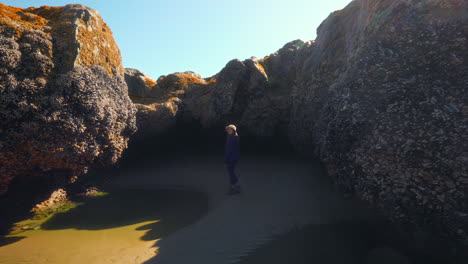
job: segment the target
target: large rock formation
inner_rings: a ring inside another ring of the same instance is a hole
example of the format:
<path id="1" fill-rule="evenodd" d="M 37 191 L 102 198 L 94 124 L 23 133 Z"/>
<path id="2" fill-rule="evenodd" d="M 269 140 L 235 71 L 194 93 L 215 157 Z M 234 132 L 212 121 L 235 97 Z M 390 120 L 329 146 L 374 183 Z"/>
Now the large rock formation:
<path id="1" fill-rule="evenodd" d="M 286 136 L 291 105 L 291 93 L 294 87 L 296 78 L 296 65 L 300 60 L 297 51 L 310 45 L 310 43 L 297 40 L 287 44 L 277 52 L 260 60 L 254 57 L 243 61 L 237 59 L 230 61 L 217 75 L 205 79 L 193 72 L 176 73 L 160 77 L 151 88 L 142 80 L 150 78 L 140 72 L 132 69 L 126 80 L 130 91 L 136 91 L 130 94 L 138 109 L 137 117 L 139 130 L 138 134 L 149 138 L 174 126 L 179 119 L 182 123 L 197 122 L 208 128 L 221 127 L 226 123 L 236 123 L 249 135 L 268 137 L 276 135 Z M 144 93 L 135 92 L 144 90 Z"/>
<path id="2" fill-rule="evenodd" d="M 139 96 L 131 93 L 131 97 L 137 109 L 137 119 L 138 133 L 133 137 L 138 140 L 149 138 L 166 131 L 175 126 L 178 120 L 184 120 L 188 122 L 194 118 L 202 115 L 206 110 L 208 103 L 209 92 L 214 84 L 214 79 L 204 79 L 198 74 L 191 72 L 181 72 L 159 77 L 152 87 L 146 84 L 147 96 Z M 138 75 L 128 75 L 127 81 L 130 91 L 135 91 L 142 87 L 140 81 L 142 77 Z"/>
<path id="3" fill-rule="evenodd" d="M 135 131 L 135 108 L 127 94 L 127 87 L 124 79 L 120 53 L 109 28 L 95 10 L 79 5 L 69 5 L 62 7 L 48 7 L 21 9 L 0 4 L 0 189 L 3 194 L 12 180 L 25 178 L 32 179 L 48 176 L 59 176 L 59 181 L 85 172 L 89 166 L 105 165 L 115 163 L 126 147 L 129 136 Z"/>
<path id="4" fill-rule="evenodd" d="M 330 15 L 318 29 L 318 37 L 309 49 L 294 91 L 289 131 L 290 140 L 299 148 L 313 149 L 324 163 L 330 176 L 347 189 L 354 191 L 361 198 L 382 209 L 391 219 L 407 224 L 411 230 L 419 230 L 437 237 L 461 242 L 468 246 L 468 206 L 467 135 L 468 39 L 468 5 L 467 1 L 443 0 L 405 1 L 353 1 L 343 10 Z"/>
<path id="5" fill-rule="evenodd" d="M 468 2 L 456 0 L 355 0 L 342 10 L 333 13 L 319 26 L 317 39 L 312 42 L 293 41 L 272 55 L 259 60 L 253 58 L 243 61 L 233 60 L 207 83 L 202 81 L 181 89 L 171 81 L 164 87 L 151 90 L 161 94 L 170 93 L 174 104 L 172 116 L 185 116 L 210 128 L 235 121 L 243 132 L 259 136 L 286 135 L 294 146 L 303 152 L 316 155 L 323 161 L 330 175 L 339 185 L 382 210 L 391 219 L 405 226 L 414 233 L 431 234 L 436 240 L 423 235 L 422 241 L 454 241 L 459 246 L 468 246 L 468 205 L 467 142 L 468 111 L 466 90 L 468 86 Z M 172 102 L 166 97 L 164 103 Z"/>
<path id="6" fill-rule="evenodd" d="M 288 43 L 277 52 L 260 60 L 253 57 L 242 62 L 238 60 L 232 60 L 216 76 L 216 84 L 213 89 L 206 116 L 201 117 L 202 123 L 207 126 L 221 125 L 227 123 L 236 123 L 248 134 L 256 136 L 268 137 L 276 135 L 285 136 L 287 131 L 291 105 L 291 93 L 295 86 L 297 70 L 297 66 L 301 59 L 298 51 L 310 45 L 310 43 L 298 40 Z"/>

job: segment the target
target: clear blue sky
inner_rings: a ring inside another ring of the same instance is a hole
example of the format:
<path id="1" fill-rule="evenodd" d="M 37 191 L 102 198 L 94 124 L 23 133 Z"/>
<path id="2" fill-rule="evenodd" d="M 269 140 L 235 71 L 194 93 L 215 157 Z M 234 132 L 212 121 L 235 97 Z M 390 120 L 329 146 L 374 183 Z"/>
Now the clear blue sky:
<path id="1" fill-rule="evenodd" d="M 274 52 L 290 41 L 297 39 L 310 40 L 316 38 L 316 28 L 333 11 L 344 8 L 351 0 L 197 0 L 116 0 L 109 1 L 98 0 L 0 0 L 4 4 L 23 7 L 47 5 L 56 6 L 72 3 L 80 3 L 98 10 L 112 30 L 122 53 L 124 67 L 138 68 L 156 79 L 161 75 L 181 71 L 192 70 L 206 77 L 213 75 L 222 69 L 228 61 L 235 58 L 244 59 L 254 56 L 261 58 Z"/>

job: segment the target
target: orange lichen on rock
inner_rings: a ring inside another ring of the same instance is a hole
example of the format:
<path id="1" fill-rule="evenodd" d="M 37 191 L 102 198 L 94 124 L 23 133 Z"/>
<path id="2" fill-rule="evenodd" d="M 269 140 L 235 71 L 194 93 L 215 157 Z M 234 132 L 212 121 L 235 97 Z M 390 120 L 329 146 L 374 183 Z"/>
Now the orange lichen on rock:
<path id="1" fill-rule="evenodd" d="M 217 80 L 215 79 L 217 78 L 212 77 L 214 78 L 211 78 L 208 82 L 207 80 L 206 84 L 215 84 Z"/>
<path id="2" fill-rule="evenodd" d="M 269 56 L 265 56 L 264 58 L 260 59 L 259 58 L 259 62 L 263 62 L 269 59 L 271 57 Z"/>
<path id="3" fill-rule="evenodd" d="M 81 49 L 78 55 L 76 62 L 81 65 L 85 66 L 98 65 L 102 66 L 109 74 L 113 75 L 113 71 L 114 69 L 121 73 L 123 73 L 122 61 L 120 51 L 114 40 L 112 32 L 105 22 L 104 23 L 100 16 L 92 16 L 90 21 L 87 23 L 81 19 L 81 23 L 78 23 L 78 40 Z"/>
<path id="4" fill-rule="evenodd" d="M 157 82 L 152 79 L 148 77 L 143 77 L 144 80 L 146 84 L 149 88 L 151 88 L 157 84 Z"/>
<path id="5" fill-rule="evenodd" d="M 185 91 L 196 87 L 207 85 L 208 82 L 199 75 L 192 72 L 184 72 L 180 73 L 175 73 L 160 77 L 157 81 L 157 85 L 152 89 L 152 96 L 158 98 L 162 98 L 177 97 L 181 95 L 185 94 Z"/>
<path id="6" fill-rule="evenodd" d="M 14 36 L 16 40 L 21 37 L 23 31 L 32 29 L 36 30 L 40 30 L 47 25 L 47 20 L 37 15 L 28 12 L 24 9 L 21 8 L 8 6 L 4 4 L 0 3 L 0 26 L 13 29 L 15 32 L 11 32 Z"/>
<path id="7" fill-rule="evenodd" d="M 82 5 L 68 5 L 64 7 L 52 7 L 44 6 L 40 8 L 32 10 L 34 12 L 50 20 L 51 24 L 62 25 L 70 25 L 71 29 L 66 38 L 60 37 L 64 41 L 69 43 L 71 47 L 76 48 L 76 56 L 73 63 L 85 66 L 97 65 L 103 67 L 110 75 L 114 75 L 114 69 L 121 73 L 123 69 L 120 51 L 113 37 L 112 31 L 110 29 L 96 10 Z"/>
<path id="8" fill-rule="evenodd" d="M 178 73 L 176 74 L 179 78 L 179 80 L 175 82 L 175 85 L 178 85 L 183 87 L 186 88 L 193 84 L 206 84 L 207 82 L 203 79 L 192 76 L 187 74 L 182 73 Z"/>
<path id="9" fill-rule="evenodd" d="M 32 7 L 25 9 L 8 6 L 0 3 L 0 26 L 4 28 L 2 34 L 10 34 L 17 39 L 21 37 L 23 32 L 27 30 L 38 30 L 53 35 L 61 46 L 66 47 L 71 55 L 62 61 L 65 65 L 60 66 L 68 69 L 72 68 L 76 65 L 81 65 L 86 67 L 97 65 L 105 69 L 111 76 L 116 71 L 122 74 L 123 70 L 120 51 L 113 37 L 112 32 L 96 10 L 80 5 L 69 5 L 62 7 L 57 7 L 43 6 L 39 8 Z M 58 50 L 54 53 L 59 53 L 63 54 L 64 50 Z"/>
<path id="10" fill-rule="evenodd" d="M 266 71 L 264 66 L 260 63 L 255 63 L 255 65 L 262 73 L 266 75 Z"/>
<path id="11" fill-rule="evenodd" d="M 38 16 L 44 19 L 49 23 L 57 22 L 65 17 L 65 15 L 63 12 L 63 7 L 59 6 L 42 6 L 38 8 L 34 7 L 31 7 L 24 10 L 25 11 Z M 68 15 L 69 18 L 72 15 Z"/>

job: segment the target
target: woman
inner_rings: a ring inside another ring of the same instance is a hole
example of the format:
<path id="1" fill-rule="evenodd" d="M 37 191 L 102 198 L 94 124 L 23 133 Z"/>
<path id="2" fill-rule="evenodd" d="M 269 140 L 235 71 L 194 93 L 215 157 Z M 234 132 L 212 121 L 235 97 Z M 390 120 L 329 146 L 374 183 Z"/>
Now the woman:
<path id="1" fill-rule="evenodd" d="M 225 162 L 228 173 L 230 177 L 230 182 L 231 186 L 227 194 L 232 195 L 237 194 L 241 192 L 239 180 L 235 172 L 235 168 L 238 161 L 240 153 L 239 148 L 239 137 L 237 133 L 237 129 L 236 126 L 231 124 L 225 127 L 225 128 L 227 134 L 227 138 L 225 148 Z"/>

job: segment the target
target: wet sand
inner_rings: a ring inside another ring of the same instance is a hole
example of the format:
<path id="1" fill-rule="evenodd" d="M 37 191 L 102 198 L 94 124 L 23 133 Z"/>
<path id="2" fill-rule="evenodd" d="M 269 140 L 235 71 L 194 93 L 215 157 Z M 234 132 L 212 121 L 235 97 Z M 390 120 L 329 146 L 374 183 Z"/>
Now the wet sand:
<path id="1" fill-rule="evenodd" d="M 310 225 L 304 228 L 295 230 L 283 235 L 278 236 L 267 244 L 262 246 L 247 256 L 242 258 L 239 264 L 257 264 L 261 263 L 276 264 L 284 263 L 305 264 L 315 263 L 328 264 L 410 264 L 409 260 L 401 253 L 385 244 L 381 236 L 381 232 L 385 232 L 379 224 L 366 221 L 351 221 L 341 223 L 332 223 L 320 225 Z"/>
<path id="2" fill-rule="evenodd" d="M 144 161 L 137 167 L 123 169 L 120 176 L 111 183 L 120 186 L 142 185 L 149 187 L 154 184 L 174 188 L 191 188 L 204 193 L 210 198 L 210 211 L 194 223 L 157 242 L 158 255 L 143 263 L 233 263 L 244 261 L 262 247 L 278 240 L 278 236 L 300 230 L 322 230 L 322 233 L 303 232 L 312 236 L 315 242 L 298 240 L 293 244 L 282 246 L 284 257 L 295 252 L 298 257 L 307 256 L 309 252 L 322 252 L 323 248 L 318 247 L 314 243 L 320 243 L 323 234 L 332 233 L 344 235 L 335 237 L 338 244 L 328 243 L 323 246 L 336 253 L 331 255 L 330 262 L 336 254 L 347 255 L 347 260 L 340 263 L 349 263 L 349 256 L 339 250 L 344 250 L 353 255 L 355 260 L 363 260 L 375 247 L 386 246 L 376 244 L 372 239 L 378 230 L 365 230 L 369 223 L 379 226 L 381 219 L 359 202 L 352 199 L 345 199 L 334 187 L 330 180 L 324 173 L 319 163 L 300 158 L 292 154 L 244 153 L 238 169 L 244 192 L 237 196 L 226 196 L 228 181 L 222 158 L 222 153 L 211 152 L 201 153 L 192 153 L 189 148 L 185 153 L 178 152 L 150 161 Z M 247 263 L 270 263 L 271 259 L 267 258 Z M 136 171 L 138 176 L 131 177 L 125 176 Z M 280 251 L 272 248 L 272 256 Z M 276 263 L 295 263 L 282 261 Z"/>
<path id="3" fill-rule="evenodd" d="M 122 161 L 120 168 L 95 171 L 93 181 L 99 182 L 103 190 L 110 193 L 109 197 L 104 197 L 51 219 L 39 230 L 27 231 L 17 235 L 23 238 L 0 247 L 0 263 L 51 263 L 146 263 L 203 263 L 207 264 L 240 263 L 308 263 L 312 260 L 319 260 L 323 263 L 363 263 L 349 260 L 361 260 L 383 245 L 372 240 L 377 230 L 363 228 L 371 224 L 378 227 L 381 219 L 357 201 L 345 198 L 335 190 L 330 180 L 324 173 L 319 163 L 300 158 L 291 153 L 271 154 L 264 152 L 244 152 L 237 168 L 244 193 L 234 196 L 225 196 L 229 181 L 224 167 L 222 149 L 209 149 L 203 151 L 185 146 L 168 151 L 151 147 L 146 149 L 133 148 L 130 157 Z M 383 254 L 377 253 L 377 259 Z"/>
<path id="4" fill-rule="evenodd" d="M 160 239 L 193 222 L 208 211 L 208 198 L 201 193 L 187 190 L 153 190 L 131 189 L 114 189 L 106 196 L 87 199 L 82 205 L 65 213 L 57 214 L 43 224 L 41 229 L 25 231 L 9 237 L 10 241 L 0 248 L 0 264 L 14 264 L 18 263 L 33 264 L 85 263 L 89 264 L 112 263 L 141 263 L 157 255 L 158 247 L 154 244 Z"/>

